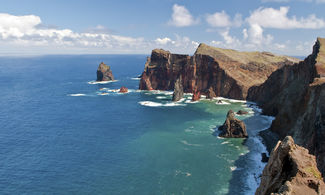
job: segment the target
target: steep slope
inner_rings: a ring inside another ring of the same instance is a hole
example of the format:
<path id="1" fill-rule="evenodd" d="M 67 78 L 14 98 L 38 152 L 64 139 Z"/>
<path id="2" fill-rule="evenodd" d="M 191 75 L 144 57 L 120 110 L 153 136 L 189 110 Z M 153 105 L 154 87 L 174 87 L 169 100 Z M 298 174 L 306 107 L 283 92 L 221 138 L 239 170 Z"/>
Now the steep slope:
<path id="1" fill-rule="evenodd" d="M 297 144 L 306 148 L 316 156 L 318 168 L 324 176 L 325 172 L 325 82 L 324 73 L 325 39 L 318 38 L 313 48 L 313 53 L 302 62 L 289 67 L 285 66 L 271 74 L 268 80 L 262 85 L 253 87 L 249 90 L 248 99 L 256 102 L 262 107 L 265 114 L 276 116 L 271 126 L 271 131 L 275 132 L 279 135 L 281 139 L 290 134 Z"/>
<path id="2" fill-rule="evenodd" d="M 272 72 L 285 65 L 292 65 L 299 60 L 293 58 L 282 56 L 277 56 L 270 53 L 262 52 L 242 52 L 211 47 L 201 43 L 193 56 L 174 54 L 161 49 L 157 49 L 153 50 L 151 56 L 146 62 L 144 71 L 141 77 L 139 88 L 143 90 L 159 89 L 160 90 L 173 90 L 175 81 L 178 77 L 182 77 L 182 81 L 184 88 L 184 92 L 192 92 L 195 87 L 203 94 L 220 96 L 237 99 L 245 99 L 249 88 L 254 85 L 262 84 Z"/>
<path id="3" fill-rule="evenodd" d="M 289 136 L 282 141 L 283 142 L 279 141 L 271 153 L 269 160 L 263 171 L 260 185 L 257 190 L 255 194 L 258 195 L 281 194 L 311 195 L 324 194 L 325 192 L 325 185 L 322 179 L 321 175 L 316 166 L 315 156 L 308 154 L 308 150 L 295 144 L 293 138 Z"/>

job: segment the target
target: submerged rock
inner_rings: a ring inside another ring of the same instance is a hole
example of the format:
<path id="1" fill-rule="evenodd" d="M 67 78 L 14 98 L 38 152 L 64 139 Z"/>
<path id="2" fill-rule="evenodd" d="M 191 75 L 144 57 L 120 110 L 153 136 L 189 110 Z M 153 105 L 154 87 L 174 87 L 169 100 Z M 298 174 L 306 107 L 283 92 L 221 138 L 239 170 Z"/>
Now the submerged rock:
<path id="1" fill-rule="evenodd" d="M 107 65 L 102 62 L 101 62 L 97 70 L 97 81 L 110 81 L 114 80 L 114 77 L 110 68 L 111 67 Z"/>
<path id="2" fill-rule="evenodd" d="M 244 115 L 248 114 L 248 112 L 243 110 L 239 110 L 239 112 L 238 110 L 236 114 L 240 115 Z"/>
<path id="3" fill-rule="evenodd" d="M 183 98 L 184 94 L 182 82 L 182 78 L 180 76 L 176 81 L 174 85 L 174 90 L 173 94 L 172 101 L 178 101 Z"/>
<path id="4" fill-rule="evenodd" d="M 263 171 L 260 185 L 257 190 L 255 194 L 258 195 L 281 194 L 293 194 L 302 195 L 325 194 L 325 185 L 322 178 L 321 174 L 317 168 L 315 156 L 309 154 L 308 150 L 295 144 L 291 136 L 287 136 L 283 141 L 279 141 L 271 153 L 269 160 L 266 166 Z"/>
<path id="5" fill-rule="evenodd" d="M 261 154 L 262 158 L 261 162 L 268 162 L 269 158 L 266 153 L 263 153 Z"/>
<path id="6" fill-rule="evenodd" d="M 128 88 L 127 88 L 123 86 L 122 86 L 119 91 L 121 93 L 127 93 L 128 92 Z"/>
<path id="7" fill-rule="evenodd" d="M 235 117 L 235 113 L 231 110 L 229 110 L 227 114 L 227 117 L 223 125 L 218 128 L 221 132 L 219 135 L 220 137 L 235 138 L 247 138 L 248 136 L 244 122 L 236 118 Z"/>

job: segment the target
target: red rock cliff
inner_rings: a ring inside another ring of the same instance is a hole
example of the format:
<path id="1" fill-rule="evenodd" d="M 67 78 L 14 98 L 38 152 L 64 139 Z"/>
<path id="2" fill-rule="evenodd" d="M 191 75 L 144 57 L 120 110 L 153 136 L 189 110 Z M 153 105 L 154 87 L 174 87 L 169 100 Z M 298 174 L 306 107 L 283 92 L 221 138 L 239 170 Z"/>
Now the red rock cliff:
<path id="1" fill-rule="evenodd" d="M 195 86 L 201 94 L 221 96 L 236 99 L 246 99 L 248 89 L 252 86 L 262 84 L 272 72 L 285 65 L 291 65 L 298 61 L 296 59 L 283 56 L 278 56 L 265 52 L 241 52 L 233 50 L 216 48 L 208 46 L 204 44 L 200 44 L 193 56 L 174 54 L 161 49 L 157 49 L 153 50 L 151 56 L 146 62 L 144 71 L 141 77 L 139 88 L 143 90 L 150 90 L 154 89 L 161 90 L 173 90 L 175 81 L 179 76 L 182 77 L 184 92 L 193 92 Z"/>

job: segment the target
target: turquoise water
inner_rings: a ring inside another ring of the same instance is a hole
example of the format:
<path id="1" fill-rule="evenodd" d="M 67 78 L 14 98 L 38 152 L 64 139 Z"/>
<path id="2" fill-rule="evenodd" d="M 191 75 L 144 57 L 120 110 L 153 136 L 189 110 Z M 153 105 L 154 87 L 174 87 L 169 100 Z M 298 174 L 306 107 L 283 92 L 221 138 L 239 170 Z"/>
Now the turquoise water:
<path id="1" fill-rule="evenodd" d="M 257 136 L 257 132 L 269 126 L 271 118 L 259 115 L 257 108 L 247 103 L 223 99 L 224 104 L 216 104 L 217 100 L 204 100 L 194 103 L 189 102 L 190 94 L 178 103 L 171 103 L 171 92 L 149 91 L 139 91 L 137 76 L 142 72 L 146 57 L 141 55 L 85 55 L 81 56 L 50 56 L 23 58 L 0 58 L 0 159 L 0 194 L 169 194 L 251 194 L 255 191 L 263 166 L 260 153 L 266 150 Z M 216 127 L 222 124 L 229 109 L 237 110 L 242 109 L 250 111 L 250 115 L 237 117 L 246 122 L 250 138 L 245 141 L 241 139 L 224 139 L 213 135 Z M 102 61 L 111 65 L 115 78 L 119 81 L 100 84 L 94 82 L 98 65 Z M 130 92 L 122 95 L 116 91 L 122 86 L 128 87 Z"/>

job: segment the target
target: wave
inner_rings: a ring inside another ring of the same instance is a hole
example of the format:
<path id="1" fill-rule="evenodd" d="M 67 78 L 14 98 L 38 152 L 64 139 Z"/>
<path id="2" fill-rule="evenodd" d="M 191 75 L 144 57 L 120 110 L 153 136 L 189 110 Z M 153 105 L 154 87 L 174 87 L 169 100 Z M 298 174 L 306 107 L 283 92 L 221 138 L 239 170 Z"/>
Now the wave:
<path id="1" fill-rule="evenodd" d="M 141 78 L 135 77 L 136 78 L 131 78 L 131 80 L 141 80 Z"/>
<path id="2" fill-rule="evenodd" d="M 105 84 L 113 82 L 117 82 L 119 80 L 114 80 L 112 81 L 90 81 L 86 83 L 91 84 L 93 85 L 96 84 Z"/>
<path id="3" fill-rule="evenodd" d="M 220 100 L 222 102 L 216 102 L 217 105 L 230 105 L 231 103 L 223 101 Z M 219 100 L 218 100 L 218 101 L 219 101 Z"/>
<path id="4" fill-rule="evenodd" d="M 79 93 L 77 94 L 70 94 L 67 96 L 75 96 L 73 97 L 80 96 L 86 96 L 86 94 L 83 94 Z"/>
<path id="5" fill-rule="evenodd" d="M 181 140 L 181 143 L 185 144 L 183 145 L 194 146 L 202 146 L 199 144 L 193 144 L 189 143 L 185 140 Z"/>
<path id="6" fill-rule="evenodd" d="M 142 101 L 138 102 L 138 103 L 143 106 L 154 107 L 166 107 L 181 106 L 186 106 L 186 104 L 182 104 L 177 102 L 173 102 L 165 103 L 166 104 L 162 103 L 149 101 Z"/>

